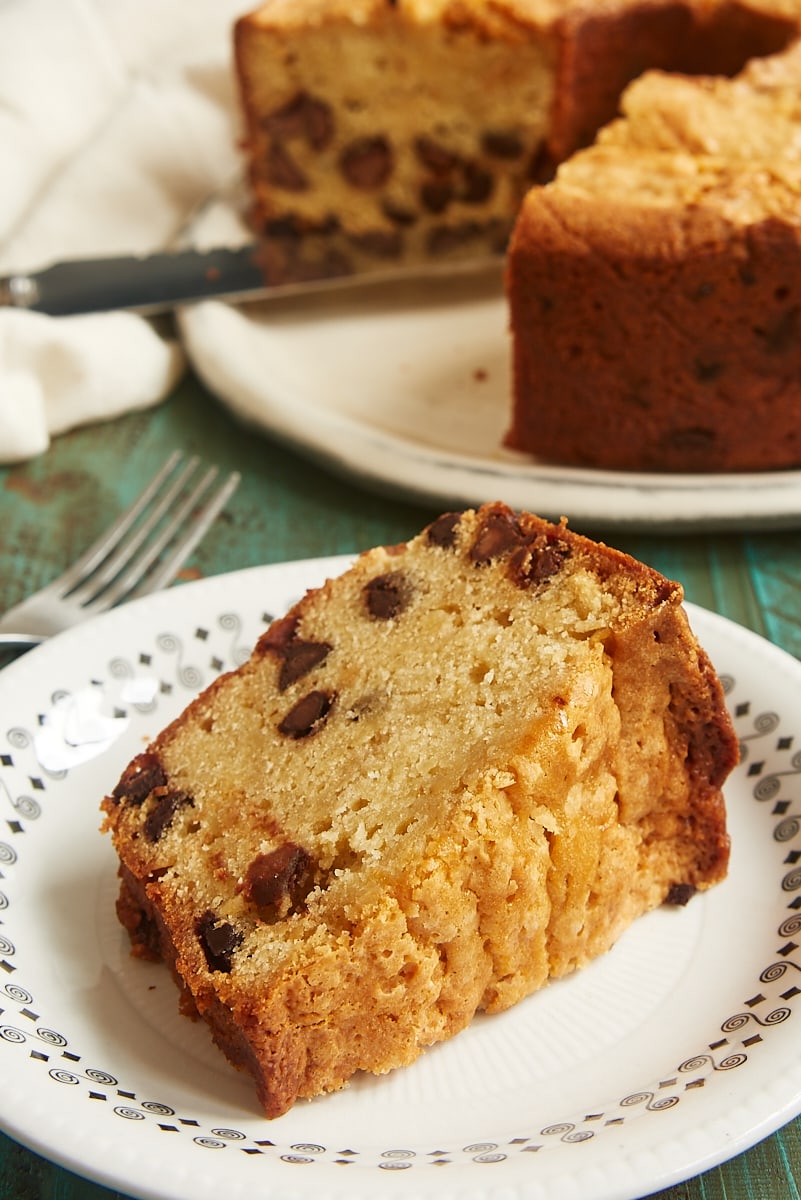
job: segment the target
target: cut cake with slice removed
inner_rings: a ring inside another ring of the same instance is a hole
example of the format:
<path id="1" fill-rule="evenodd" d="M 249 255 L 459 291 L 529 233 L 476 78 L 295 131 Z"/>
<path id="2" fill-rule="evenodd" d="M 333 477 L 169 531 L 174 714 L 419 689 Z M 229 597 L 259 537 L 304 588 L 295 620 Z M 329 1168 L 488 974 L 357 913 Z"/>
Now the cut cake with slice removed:
<path id="1" fill-rule="evenodd" d="M 647 68 L 728 73 L 739 70 L 750 57 L 774 53 L 788 44 L 801 28 L 800 0 L 474 0 L 267 0 L 235 23 L 234 63 L 243 123 L 243 156 L 247 166 L 254 229 L 259 233 L 266 279 L 276 283 L 434 261 L 447 263 L 498 254 L 504 247 L 525 193 L 615 116 L 622 89 Z"/>
<path id="2" fill-rule="evenodd" d="M 616 471 L 712 473 L 795 469 L 801 464 L 801 314 L 797 285 L 801 261 L 801 42 L 779 55 L 752 63 L 733 80 L 647 72 L 623 94 L 621 117 L 602 130 L 595 144 L 560 167 L 552 183 L 528 192 L 512 238 L 507 265 L 507 292 L 513 347 L 513 414 L 506 444 L 554 463 Z"/>
<path id="3" fill-rule="evenodd" d="M 716 674 L 687 624 L 680 586 L 621 553 L 558 526 L 497 504 L 439 518 L 407 544 L 367 551 L 342 576 L 309 593 L 261 637 L 247 663 L 212 684 L 127 767 L 102 809 L 122 864 L 119 914 L 139 955 L 164 957 L 182 989 L 184 1011 L 201 1014 L 229 1059 L 253 1073 L 266 1115 L 279 1116 L 298 1099 L 341 1088 L 356 1071 L 382 1073 L 413 1061 L 426 1047 L 463 1030 L 478 1009 L 497 1012 L 607 950 L 636 917 L 663 902 L 681 904 L 726 876 L 729 848 L 721 786 L 737 759 L 737 746 Z"/>

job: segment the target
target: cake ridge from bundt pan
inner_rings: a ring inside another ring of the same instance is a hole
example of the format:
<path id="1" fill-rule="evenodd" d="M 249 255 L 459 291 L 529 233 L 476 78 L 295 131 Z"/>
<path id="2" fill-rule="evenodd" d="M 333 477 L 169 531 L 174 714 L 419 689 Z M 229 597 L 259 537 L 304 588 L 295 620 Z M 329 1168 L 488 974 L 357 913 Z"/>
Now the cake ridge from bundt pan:
<path id="1" fill-rule="evenodd" d="M 737 746 L 717 676 L 688 626 L 681 587 L 625 555 L 551 522 L 495 504 L 439 517 L 406 544 L 365 551 L 344 574 L 310 591 L 260 637 L 248 662 L 215 681 L 128 766 L 101 806 L 121 863 L 118 913 L 138 956 L 165 958 L 181 989 L 183 1011 L 204 1017 L 228 1058 L 252 1073 L 266 1115 L 279 1117 L 298 1099 L 336 1090 L 359 1070 L 380 1074 L 413 1061 L 425 1048 L 462 1030 L 479 1009 L 495 1013 L 607 950 L 637 916 L 663 902 L 682 904 L 726 875 L 729 848 L 721 786 L 737 759 Z"/>

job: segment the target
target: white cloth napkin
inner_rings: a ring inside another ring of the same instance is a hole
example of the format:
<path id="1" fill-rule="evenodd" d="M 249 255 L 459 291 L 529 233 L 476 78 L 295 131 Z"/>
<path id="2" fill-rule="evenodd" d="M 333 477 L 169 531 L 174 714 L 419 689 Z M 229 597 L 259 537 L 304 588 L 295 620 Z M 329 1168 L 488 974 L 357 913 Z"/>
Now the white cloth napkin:
<path id="1" fill-rule="evenodd" d="M 171 244 L 199 205 L 231 180 L 238 167 L 239 122 L 232 69 L 232 25 L 236 16 L 254 6 L 246 0 L 4 0 L 0 5 L 0 275 L 38 269 L 67 258 L 151 252 Z M 178 343 L 161 338 L 148 320 L 126 312 L 54 318 L 26 311 L 0 308 L 0 462 L 20 461 L 45 451 L 51 437 L 73 427 L 157 403 L 167 395 L 184 369 L 184 355 Z"/>

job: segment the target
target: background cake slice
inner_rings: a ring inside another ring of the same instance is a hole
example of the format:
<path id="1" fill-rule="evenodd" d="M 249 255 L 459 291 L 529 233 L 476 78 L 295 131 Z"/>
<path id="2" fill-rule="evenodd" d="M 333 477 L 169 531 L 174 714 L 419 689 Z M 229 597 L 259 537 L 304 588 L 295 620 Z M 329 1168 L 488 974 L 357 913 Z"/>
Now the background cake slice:
<path id="1" fill-rule="evenodd" d="M 595 145 L 563 164 L 551 184 L 529 191 L 511 243 L 507 271 L 514 368 L 513 417 L 506 444 L 554 462 L 616 470 L 738 472 L 797 467 L 801 462 L 801 305 L 798 291 L 801 251 L 801 53 L 797 45 L 775 59 L 754 63 L 736 79 L 683 77 L 651 72 L 633 84 L 623 97 L 623 116 L 602 131 Z"/>
<path id="2" fill-rule="evenodd" d="M 477 256 L 503 250 L 524 194 L 534 181 L 550 178 L 557 163 L 591 141 L 599 127 L 616 116 L 621 89 L 647 67 L 737 71 L 751 55 L 773 52 L 786 44 L 801 21 L 799 0 L 607 0 L 602 4 L 579 0 L 270 0 L 236 24 L 236 67 L 245 126 L 244 144 L 253 201 L 253 222 L 263 239 L 265 270 L 273 280 L 342 273 L 375 265 Z"/>
<path id="3" fill-rule="evenodd" d="M 368 551 L 341 577 L 308 594 L 261 637 L 248 663 L 214 683 L 128 767 L 102 807 L 121 862 L 120 916 L 138 953 L 165 957 L 183 991 L 183 1008 L 203 1015 L 228 1058 L 252 1072 L 266 1114 L 277 1117 L 297 1099 L 340 1088 L 357 1071 L 383 1072 L 413 1061 L 427 1046 L 463 1030 L 478 1009 L 497 1012 L 607 950 L 636 916 L 663 902 L 680 903 L 725 877 L 729 852 L 721 787 L 738 754 L 716 673 L 688 627 L 680 588 L 633 560 L 568 530 L 496 504 L 441 517 L 408 544 Z"/>

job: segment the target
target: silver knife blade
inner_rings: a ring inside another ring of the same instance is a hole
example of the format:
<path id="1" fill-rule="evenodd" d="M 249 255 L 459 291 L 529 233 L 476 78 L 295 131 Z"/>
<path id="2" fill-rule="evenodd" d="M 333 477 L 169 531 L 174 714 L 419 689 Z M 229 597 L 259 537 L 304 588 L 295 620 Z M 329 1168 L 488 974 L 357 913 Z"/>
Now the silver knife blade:
<path id="1" fill-rule="evenodd" d="M 187 249 L 136 256 L 66 260 L 34 272 L 13 274 L 0 278 L 0 307 L 20 308 L 55 316 L 125 310 L 150 315 L 167 312 L 184 305 L 210 299 L 242 302 L 279 296 L 434 276 L 449 276 L 498 268 L 502 257 L 488 254 L 472 259 L 415 262 L 408 265 L 355 262 L 324 251 L 317 261 L 287 264 L 284 244 L 263 239 L 233 248 L 221 247 L 209 250 Z"/>

